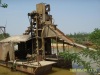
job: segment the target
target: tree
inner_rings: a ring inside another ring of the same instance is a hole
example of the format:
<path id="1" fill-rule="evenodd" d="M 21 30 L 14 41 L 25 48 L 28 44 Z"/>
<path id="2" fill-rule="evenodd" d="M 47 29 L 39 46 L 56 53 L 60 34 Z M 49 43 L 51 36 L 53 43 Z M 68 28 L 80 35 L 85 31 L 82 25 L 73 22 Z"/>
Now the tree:
<path id="1" fill-rule="evenodd" d="M 91 33 L 89 37 L 91 41 L 95 44 L 96 48 L 96 49 L 100 49 L 100 29 L 99 28 L 95 28 L 93 32 Z"/>
<path id="2" fill-rule="evenodd" d="M 83 32 L 80 32 L 72 34 L 68 34 L 66 35 L 73 39 L 76 43 L 83 44 L 86 42 L 89 42 L 89 38 L 88 38 L 90 33 L 84 33 L 86 32 L 81 33 Z"/>
<path id="3" fill-rule="evenodd" d="M 1 0 L 0 1 L 0 7 L 7 8 L 8 6 L 8 4 L 4 3 L 2 5 Z"/>
<path id="4" fill-rule="evenodd" d="M 0 34 L 0 40 L 4 39 L 10 36 L 10 34 L 8 33 L 2 33 L 4 34 Z"/>
<path id="5" fill-rule="evenodd" d="M 72 53 L 68 51 L 64 52 L 60 52 L 59 55 L 60 57 L 64 58 L 65 62 L 66 60 L 70 60 L 75 63 L 76 63 L 80 66 L 83 66 L 87 71 L 90 75 L 94 75 L 98 73 L 98 71 L 96 69 L 92 68 L 91 64 L 92 64 L 96 63 L 98 68 L 99 66 L 100 68 L 100 50 L 94 51 L 86 49 L 83 50 L 77 53 L 73 52 L 75 53 Z M 89 57 L 91 59 L 88 61 L 84 60 L 81 58 L 84 57 L 85 58 Z M 82 54 L 82 57 L 81 56 Z"/>
<path id="6" fill-rule="evenodd" d="M 91 75 L 95 75 L 96 72 L 96 74 L 99 72 L 94 71 L 94 72 L 89 70 L 93 69 L 91 65 L 92 64 L 96 63 L 98 68 L 99 66 L 100 68 L 100 29 L 99 28 L 95 28 L 97 29 L 94 29 L 94 31 L 90 33 L 86 34 L 82 33 L 75 33 L 72 35 L 73 34 L 68 35 L 75 40 L 75 42 L 82 44 L 82 42 L 87 41 L 91 41 L 95 46 L 96 44 L 96 51 L 94 51 L 86 49 L 83 50 L 78 53 L 70 53 L 69 51 L 65 52 L 62 52 L 58 54 L 66 60 L 68 60 L 68 59 L 78 64 L 79 65 L 80 65 L 87 69 L 87 70 L 90 74 Z M 79 56 L 83 55 L 81 56 L 87 58 L 89 57 L 90 60 L 88 62 L 84 60 L 83 61 L 81 57 Z"/>

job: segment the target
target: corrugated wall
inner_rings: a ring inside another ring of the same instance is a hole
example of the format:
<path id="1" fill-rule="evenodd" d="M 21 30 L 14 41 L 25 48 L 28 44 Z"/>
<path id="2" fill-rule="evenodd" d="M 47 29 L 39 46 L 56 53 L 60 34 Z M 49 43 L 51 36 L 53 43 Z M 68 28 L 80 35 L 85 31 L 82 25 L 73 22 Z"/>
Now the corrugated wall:
<path id="1" fill-rule="evenodd" d="M 15 56 L 14 55 L 14 47 L 13 43 L 3 43 L 1 44 L 0 45 L 0 60 L 1 60 L 5 61 L 7 57 L 7 54 L 9 54 L 9 56 L 10 60 L 14 60 Z"/>

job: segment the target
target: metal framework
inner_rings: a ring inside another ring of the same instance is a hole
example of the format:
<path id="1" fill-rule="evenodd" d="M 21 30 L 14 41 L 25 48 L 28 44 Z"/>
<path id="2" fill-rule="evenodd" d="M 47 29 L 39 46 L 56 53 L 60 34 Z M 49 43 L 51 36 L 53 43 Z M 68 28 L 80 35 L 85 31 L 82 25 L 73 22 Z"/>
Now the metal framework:
<path id="1" fill-rule="evenodd" d="M 0 35 L 1 33 L 4 38 L 5 38 L 6 28 L 7 27 L 1 26 L 0 27 Z"/>
<path id="2" fill-rule="evenodd" d="M 32 42 L 32 54 L 35 52 L 37 55 L 37 59 L 36 59 L 38 62 L 39 64 L 40 56 L 41 54 L 43 60 L 45 58 L 46 50 L 48 50 L 48 54 L 52 54 L 50 53 L 51 47 L 51 39 L 57 40 L 56 41 L 57 50 L 57 54 L 59 53 L 58 46 L 58 41 L 62 41 L 64 45 L 64 43 L 65 43 L 73 45 L 72 40 L 68 39 L 64 34 L 65 33 L 61 32 L 58 28 L 55 27 L 58 25 L 54 25 L 52 21 L 53 19 L 52 20 L 52 15 L 50 15 L 50 6 L 49 4 L 42 3 L 38 4 L 36 6 L 36 11 L 32 11 L 31 13 L 28 13 L 29 21 L 30 21 L 30 25 L 23 35 L 27 35 L 31 34 Z M 47 45 L 48 44 L 50 45 Z"/>
<path id="3" fill-rule="evenodd" d="M 32 11 L 31 13 L 28 13 L 30 24 L 30 25 L 26 31 L 25 31 L 24 35 L 28 35 L 31 34 L 32 42 L 32 55 L 33 53 L 33 42 L 34 44 L 33 39 L 37 41 L 35 42 L 36 44 L 36 50 L 37 56 L 37 60 L 39 60 L 39 56 L 38 58 L 39 54 L 41 54 L 41 51 L 43 55 L 45 55 L 44 52 L 45 54 L 44 49 L 44 38 L 42 34 L 43 34 L 44 27 L 47 25 L 51 25 L 52 23 L 52 17 L 53 16 L 49 15 L 50 9 L 50 5 L 49 4 L 45 5 L 44 3 L 39 3 L 41 4 L 37 4 L 36 7 L 36 11 Z M 39 61 L 38 62 L 39 64 Z"/>

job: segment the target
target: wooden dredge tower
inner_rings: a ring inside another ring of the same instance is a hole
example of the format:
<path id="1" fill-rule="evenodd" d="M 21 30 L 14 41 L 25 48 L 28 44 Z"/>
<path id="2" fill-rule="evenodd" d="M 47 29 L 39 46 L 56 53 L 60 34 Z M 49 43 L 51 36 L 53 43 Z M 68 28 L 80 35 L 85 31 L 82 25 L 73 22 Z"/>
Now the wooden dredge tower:
<path id="1" fill-rule="evenodd" d="M 87 47 L 80 44 L 74 42 L 69 38 L 61 31 L 56 27 L 58 25 L 56 25 L 52 22 L 53 20 L 52 15 L 50 15 L 50 4 L 40 3 L 36 5 L 36 10 L 31 12 L 32 13 L 28 13 L 29 20 L 30 24 L 29 26 L 23 35 L 13 36 L 12 36 L 0 41 L 0 65 L 1 65 L 12 68 L 13 69 L 29 73 L 35 75 L 40 75 L 44 73 L 50 72 L 52 69 L 52 64 L 54 64 L 54 66 L 56 62 L 56 67 L 58 65 L 70 67 L 72 67 L 72 63 L 71 61 L 67 61 L 64 65 L 63 62 L 63 58 L 60 59 L 58 55 L 60 50 L 59 51 L 58 42 L 61 42 L 62 44 L 62 49 L 63 53 L 65 50 L 65 46 L 64 44 L 70 45 L 75 47 L 86 48 L 88 48 Z M 51 47 L 52 40 L 55 40 L 56 48 L 54 51 L 56 51 L 55 54 L 53 54 L 52 49 L 52 45 Z M 0 25 L 0 29 L 4 34 L 5 32 L 5 27 L 1 26 Z M 19 48 L 17 49 L 13 48 L 16 46 Z M 90 48 L 88 49 L 95 50 L 91 48 Z"/>
<path id="2" fill-rule="evenodd" d="M 36 11 L 32 11 L 31 13 L 28 13 L 30 24 L 30 25 L 26 31 L 25 31 L 24 35 L 28 35 L 31 34 L 32 43 L 32 47 L 31 51 L 32 49 L 32 54 L 35 53 L 37 54 L 37 60 L 39 60 L 39 55 L 43 55 L 43 58 L 45 58 L 45 54 L 49 54 L 50 56 L 51 52 L 51 39 L 46 37 L 44 31 L 45 33 L 45 28 L 48 27 L 50 26 L 48 25 L 52 25 L 52 16 L 49 14 L 50 10 L 50 5 L 48 5 L 50 4 L 46 5 L 43 3 L 39 3 L 41 4 L 37 4 L 36 7 Z M 42 60 L 41 58 L 40 60 Z"/>
<path id="3" fill-rule="evenodd" d="M 72 40 L 65 36 L 63 32 L 62 32 L 57 28 L 55 27 L 58 25 L 53 24 L 52 19 L 53 21 L 52 17 L 53 16 L 49 14 L 50 12 L 50 6 L 49 4 L 39 3 L 41 4 L 37 4 L 36 7 L 36 11 L 32 11 L 31 13 L 28 13 L 30 24 L 30 25 L 26 31 L 25 31 L 24 35 L 28 35 L 31 34 L 32 42 L 32 53 L 36 53 L 38 57 L 38 61 L 39 59 L 39 55 L 42 55 L 43 59 L 45 59 L 45 55 L 51 55 L 51 39 L 52 39 L 56 40 L 57 52 L 57 53 L 59 52 L 58 49 L 58 41 L 63 42 L 63 51 L 64 49 L 64 43 L 66 43 L 72 45 L 73 45 L 73 44 Z"/>
<path id="4" fill-rule="evenodd" d="M 27 29 L 23 35 L 19 36 L 13 36 L 8 38 L 1 41 L 0 42 L 1 43 L 0 46 L 1 49 L 0 50 L 1 51 L 0 60 L 7 60 L 7 62 L 11 63 L 6 66 L 10 67 L 13 65 L 10 65 L 15 63 L 15 60 L 20 59 L 20 61 L 16 62 L 17 66 L 16 65 L 16 69 L 22 71 L 27 72 L 32 74 L 36 74 L 40 75 L 42 71 L 43 72 L 45 72 L 43 73 L 50 71 L 52 67 L 51 66 L 56 62 L 50 61 L 45 61 L 48 55 L 52 55 L 52 50 L 51 46 L 52 40 L 55 40 L 56 42 L 56 50 L 57 48 L 56 56 L 56 60 L 58 59 L 58 55 L 59 51 L 58 46 L 58 42 L 62 42 L 63 46 L 63 51 L 65 51 L 64 43 L 65 44 L 74 46 L 75 45 L 72 40 L 65 35 L 64 34 L 64 33 L 60 31 L 52 21 L 53 19 L 51 14 L 50 16 L 50 6 L 49 4 L 41 3 L 36 5 L 36 11 L 31 11 L 33 12 L 29 13 L 28 14 L 30 25 Z M 14 45 L 12 44 L 17 44 L 18 46 L 18 50 L 16 51 L 12 50 L 14 49 L 13 47 Z M 32 61 L 31 63 L 27 63 L 27 61 L 22 61 L 26 59 L 26 57 L 30 59 L 27 59 Z M 31 67 L 32 71 L 31 73 L 30 69 Z M 7 57 L 7 59 L 4 58 Z M 4 44 L 4 48 L 3 46 Z M 4 49 L 6 50 L 3 50 Z M 11 50 L 8 50 L 9 49 Z"/>

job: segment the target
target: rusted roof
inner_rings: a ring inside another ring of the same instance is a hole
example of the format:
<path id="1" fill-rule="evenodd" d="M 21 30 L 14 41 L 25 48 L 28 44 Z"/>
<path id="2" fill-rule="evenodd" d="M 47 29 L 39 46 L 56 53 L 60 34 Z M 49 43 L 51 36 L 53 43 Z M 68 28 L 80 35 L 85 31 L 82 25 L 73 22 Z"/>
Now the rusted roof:
<path id="1" fill-rule="evenodd" d="M 14 35 L 16 36 L 12 36 L 7 38 L 0 41 L 1 43 L 6 42 L 15 42 L 16 43 L 21 42 L 25 42 L 31 38 L 31 36 L 29 35 Z"/>
<path id="2" fill-rule="evenodd" d="M 45 26 L 44 37 L 55 37 L 59 38 L 59 39 L 64 41 L 66 43 L 71 45 L 75 45 L 74 44 L 73 40 L 68 37 L 62 32 L 57 28 L 56 29 L 52 26 L 47 26 L 46 28 Z"/>

